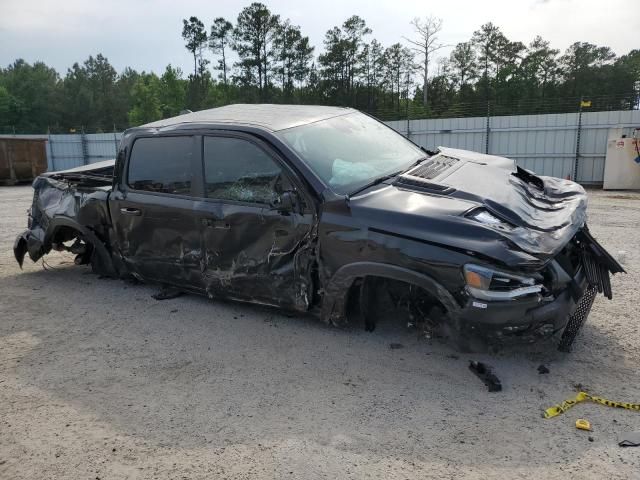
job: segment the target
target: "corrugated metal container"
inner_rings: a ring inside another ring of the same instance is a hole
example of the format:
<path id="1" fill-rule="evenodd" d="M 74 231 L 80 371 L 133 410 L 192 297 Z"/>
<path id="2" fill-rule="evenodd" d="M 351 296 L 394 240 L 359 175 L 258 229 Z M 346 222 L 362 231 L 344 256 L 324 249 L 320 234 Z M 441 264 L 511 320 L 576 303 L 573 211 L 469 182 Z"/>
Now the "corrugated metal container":
<path id="1" fill-rule="evenodd" d="M 32 181 L 37 176 L 41 173 L 47 170 L 46 140 L 40 139 L 8 138 L 0 138 L 0 184 L 10 185 L 22 182 Z"/>

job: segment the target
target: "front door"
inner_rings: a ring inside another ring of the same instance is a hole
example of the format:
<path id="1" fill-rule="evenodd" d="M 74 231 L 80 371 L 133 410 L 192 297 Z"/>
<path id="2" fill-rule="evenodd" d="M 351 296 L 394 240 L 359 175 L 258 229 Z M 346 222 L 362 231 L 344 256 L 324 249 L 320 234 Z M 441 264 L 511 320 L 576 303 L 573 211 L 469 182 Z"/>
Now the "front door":
<path id="1" fill-rule="evenodd" d="M 302 310 L 307 309 L 312 286 L 310 280 L 311 248 L 308 242 L 313 217 L 301 192 L 291 181 L 293 177 L 281 161 L 266 145 L 250 136 L 235 135 L 203 136 L 204 202 L 200 206 L 203 258 L 203 281 L 209 294 L 289 307 Z M 288 199 L 295 198 L 288 208 L 282 205 L 283 193 Z"/>

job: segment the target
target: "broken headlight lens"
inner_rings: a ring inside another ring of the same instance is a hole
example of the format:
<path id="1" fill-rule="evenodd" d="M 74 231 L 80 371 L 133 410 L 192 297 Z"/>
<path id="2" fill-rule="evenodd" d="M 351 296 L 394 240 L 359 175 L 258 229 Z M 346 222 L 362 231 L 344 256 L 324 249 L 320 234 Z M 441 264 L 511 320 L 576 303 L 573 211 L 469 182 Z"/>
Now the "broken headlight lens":
<path id="1" fill-rule="evenodd" d="M 463 267 L 465 281 L 470 294 L 476 298 L 488 300 L 506 300 L 516 298 L 522 296 L 538 293 L 542 290 L 542 285 L 536 283 L 536 278 L 522 276 L 504 272 L 473 264 L 468 264 Z"/>

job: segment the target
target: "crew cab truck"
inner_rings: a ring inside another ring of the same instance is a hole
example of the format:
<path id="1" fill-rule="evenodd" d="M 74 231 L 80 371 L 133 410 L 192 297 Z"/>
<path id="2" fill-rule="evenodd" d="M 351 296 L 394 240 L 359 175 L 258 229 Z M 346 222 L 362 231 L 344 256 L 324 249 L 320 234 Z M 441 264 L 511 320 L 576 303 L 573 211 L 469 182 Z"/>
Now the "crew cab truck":
<path id="1" fill-rule="evenodd" d="M 34 196 L 26 231 L 17 236 L 13 252 L 21 267 L 26 253 L 35 262 L 53 249 L 73 252 L 77 264 L 90 264 L 98 274 L 157 283 L 215 298 L 235 299 L 315 314 L 331 325 L 360 321 L 371 331 L 375 326 L 375 302 L 383 295 L 431 329 L 442 333 L 464 349 L 477 340 L 498 345 L 556 336 L 562 349 L 568 349 L 588 314 L 597 291 L 611 299 L 610 275 L 624 270 L 593 238 L 586 224 L 587 195 L 581 186 L 571 181 L 536 175 L 517 166 L 511 159 L 442 147 L 430 153 L 371 117 L 349 108 L 275 105 L 232 105 L 173 117 L 125 131 L 115 160 L 42 175 L 33 182 Z"/>

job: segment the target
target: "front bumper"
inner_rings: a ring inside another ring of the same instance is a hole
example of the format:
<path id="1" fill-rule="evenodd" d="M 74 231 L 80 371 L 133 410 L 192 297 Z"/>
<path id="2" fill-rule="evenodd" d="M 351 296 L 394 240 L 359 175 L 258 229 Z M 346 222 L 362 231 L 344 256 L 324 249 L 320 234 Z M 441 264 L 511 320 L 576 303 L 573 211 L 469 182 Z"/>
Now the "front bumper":
<path id="1" fill-rule="evenodd" d="M 534 295 L 508 301 L 487 301 L 469 297 L 458 318 L 457 333 L 463 338 L 477 338 L 493 344 L 531 343 L 543 338 L 549 338 L 559 333 L 564 329 L 577 306 L 587 290 L 589 284 L 581 267 L 575 276 L 565 289 L 553 296 Z"/>

